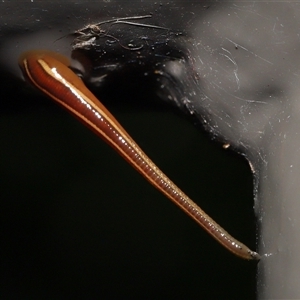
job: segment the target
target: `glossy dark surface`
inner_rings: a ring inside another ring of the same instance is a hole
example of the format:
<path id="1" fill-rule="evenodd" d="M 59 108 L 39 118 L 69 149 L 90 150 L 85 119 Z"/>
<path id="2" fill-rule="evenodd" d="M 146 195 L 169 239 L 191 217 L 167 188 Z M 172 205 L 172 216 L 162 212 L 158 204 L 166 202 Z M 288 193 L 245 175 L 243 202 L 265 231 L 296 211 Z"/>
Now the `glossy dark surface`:
<path id="1" fill-rule="evenodd" d="M 1 198 L 4 242 L 1 251 L 3 259 L 1 294 L 8 298 L 56 298 L 96 296 L 108 298 L 112 295 L 142 298 L 177 297 L 186 298 L 213 297 L 238 299 L 242 296 L 255 299 L 255 266 L 234 257 L 212 240 L 179 210 L 162 197 L 128 166 L 110 149 L 69 116 L 43 98 L 25 88 L 20 88 L 21 82 L 9 77 L 7 64 L 2 69 L 4 73 L 1 83 L 1 138 L 6 141 L 1 147 Z M 252 181 L 249 168 L 242 160 L 231 157 L 218 146 L 210 143 L 208 138 L 181 119 L 166 112 L 161 113 L 147 108 L 148 112 L 127 108 L 117 108 L 112 103 L 110 108 L 126 128 L 160 166 L 188 193 L 225 227 L 250 246 L 255 248 L 255 226 L 253 222 Z M 118 16 L 143 14 L 145 9 L 157 13 L 160 3 L 133 8 L 128 1 L 94 6 L 85 2 L 73 5 L 47 1 L 16 6 L 6 2 L 1 3 L 3 25 L 0 37 L 6 36 L 1 49 L 9 48 L 2 56 L 2 61 L 16 67 L 18 52 L 13 61 L 10 56 L 15 48 L 22 52 L 27 48 L 40 47 L 58 50 L 63 41 L 68 53 L 70 40 L 53 41 L 73 29 L 84 26 L 90 21 Z M 194 13 L 195 5 L 184 7 L 174 2 L 167 5 L 162 4 L 171 18 L 160 18 L 166 26 L 169 19 L 174 25 L 186 24 L 204 37 L 209 22 L 201 23 L 204 27 L 195 27 L 197 18 L 204 15 Z M 230 4 L 231 16 L 244 23 L 247 12 L 260 18 L 261 12 L 255 10 L 257 3 L 253 7 L 254 11 Z M 138 215 L 132 209 L 132 201 L 153 211 L 152 217 Z M 219 36 L 209 35 L 209 40 L 202 40 L 205 45 L 220 46 Z M 116 225 L 116 218 L 111 218 L 111 212 L 128 216 L 122 220 L 123 231 Z M 121 95 L 128 101 L 137 95 L 133 92 L 127 97 L 113 85 L 112 91 Z M 146 104 L 154 99 L 148 91 L 143 98 Z M 216 12 L 212 11 L 214 17 L 221 16 L 222 4 Z M 218 19 L 216 26 L 225 28 L 223 20 Z M 229 204 L 238 211 L 226 211 Z M 154 214 L 156 219 L 156 226 L 150 223 Z M 95 178 L 90 187 L 87 183 L 87 179 Z M 164 151 L 156 149 L 158 140 Z M 188 250 L 190 256 L 183 255 L 183 250 Z M 114 164 L 117 171 L 109 172 Z M 23 44 L 17 34 L 24 36 Z M 207 3 L 203 2 L 198 5 L 204 8 Z M 124 193 L 128 196 L 127 201 L 123 201 Z M 35 38 L 31 39 L 31 33 L 36 33 Z M 235 173 L 235 166 L 242 172 Z M 107 183 L 107 188 L 102 187 L 103 182 Z M 241 26 L 236 26 L 242 35 Z M 102 198 L 110 200 L 103 203 Z M 155 196 L 157 203 L 152 202 Z"/>

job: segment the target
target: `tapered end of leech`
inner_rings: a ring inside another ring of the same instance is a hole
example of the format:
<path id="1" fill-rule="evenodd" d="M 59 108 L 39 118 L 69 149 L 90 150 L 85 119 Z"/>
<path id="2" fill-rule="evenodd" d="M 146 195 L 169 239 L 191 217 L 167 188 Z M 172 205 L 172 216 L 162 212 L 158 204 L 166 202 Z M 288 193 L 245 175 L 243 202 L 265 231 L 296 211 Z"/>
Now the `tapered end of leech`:
<path id="1" fill-rule="evenodd" d="M 261 257 L 258 253 L 251 250 L 248 250 L 249 254 L 250 258 L 251 256 L 250 260 L 255 260 L 259 261 L 261 258 Z"/>

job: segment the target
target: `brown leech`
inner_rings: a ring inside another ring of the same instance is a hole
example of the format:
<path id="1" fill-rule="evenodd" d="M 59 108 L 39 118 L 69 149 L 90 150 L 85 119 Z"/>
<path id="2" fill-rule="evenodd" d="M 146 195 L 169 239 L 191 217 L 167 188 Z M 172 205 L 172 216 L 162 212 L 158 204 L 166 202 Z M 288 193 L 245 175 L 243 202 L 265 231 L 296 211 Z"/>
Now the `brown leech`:
<path id="1" fill-rule="evenodd" d="M 19 60 L 19 64 L 25 76 L 31 83 L 73 114 L 110 145 L 122 156 L 154 186 L 164 194 L 184 211 L 221 244 L 230 251 L 241 258 L 252 260 L 256 260 L 261 259 L 259 255 L 232 237 L 174 184 L 146 155 L 132 139 L 125 130 L 112 115 L 102 104 L 86 87 L 78 76 L 68 68 L 69 64 L 68 59 L 58 54 L 45 51 L 32 51 L 22 54 Z"/>

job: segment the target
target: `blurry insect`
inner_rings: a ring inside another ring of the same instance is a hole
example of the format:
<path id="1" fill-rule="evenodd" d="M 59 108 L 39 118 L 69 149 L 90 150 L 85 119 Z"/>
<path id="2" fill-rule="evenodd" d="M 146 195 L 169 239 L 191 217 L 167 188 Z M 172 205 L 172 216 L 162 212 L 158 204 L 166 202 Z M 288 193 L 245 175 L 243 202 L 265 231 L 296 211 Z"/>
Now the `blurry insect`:
<path id="1" fill-rule="evenodd" d="M 124 48 L 128 50 L 134 51 L 139 50 L 143 48 L 143 44 L 139 46 L 135 46 L 132 44 L 128 44 L 128 46 L 123 45 L 118 38 L 110 33 L 110 29 L 113 25 L 122 24 L 133 26 L 163 30 L 169 31 L 170 29 L 165 27 L 148 24 L 135 22 L 133 21 L 136 20 L 151 18 L 153 15 L 145 15 L 143 16 L 139 16 L 118 18 L 104 21 L 94 24 L 89 24 L 84 27 L 80 29 L 75 31 L 74 34 L 78 36 L 73 40 L 73 50 L 78 49 L 88 49 L 95 45 L 95 41 L 100 38 L 105 37 L 111 38 L 113 41 L 117 42 Z M 107 24 L 110 26 L 106 29 L 104 29 L 103 25 Z"/>

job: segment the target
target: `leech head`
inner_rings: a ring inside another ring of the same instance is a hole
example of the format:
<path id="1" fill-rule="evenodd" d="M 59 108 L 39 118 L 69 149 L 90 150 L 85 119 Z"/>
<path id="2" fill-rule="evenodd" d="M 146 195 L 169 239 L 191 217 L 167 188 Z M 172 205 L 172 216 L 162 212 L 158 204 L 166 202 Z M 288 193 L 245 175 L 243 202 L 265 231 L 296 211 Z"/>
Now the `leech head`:
<path id="1" fill-rule="evenodd" d="M 53 60 L 54 64 L 54 65 L 58 62 L 62 63 L 63 65 L 68 66 L 70 65 L 70 60 L 66 57 L 58 53 L 47 50 L 30 50 L 32 51 L 27 51 L 22 53 L 19 58 L 18 62 L 20 67 L 22 68 L 23 65 L 25 60 L 32 59 L 36 60 L 40 58 L 41 59 L 49 58 Z"/>
<path id="2" fill-rule="evenodd" d="M 53 69 L 54 73 L 56 69 L 58 73 L 63 74 L 64 78 L 69 82 L 73 83 L 75 85 L 80 85 L 84 86 L 84 85 L 78 76 L 74 76 L 74 72 L 69 69 L 70 64 L 70 60 L 64 56 L 50 51 L 40 50 L 35 50 L 33 51 L 29 51 L 22 53 L 19 59 L 19 65 L 26 76 L 34 75 L 37 70 L 38 66 L 37 62 L 46 63 L 48 71 Z M 31 70 L 25 70 L 26 66 Z M 45 75 L 43 79 L 46 79 Z"/>

